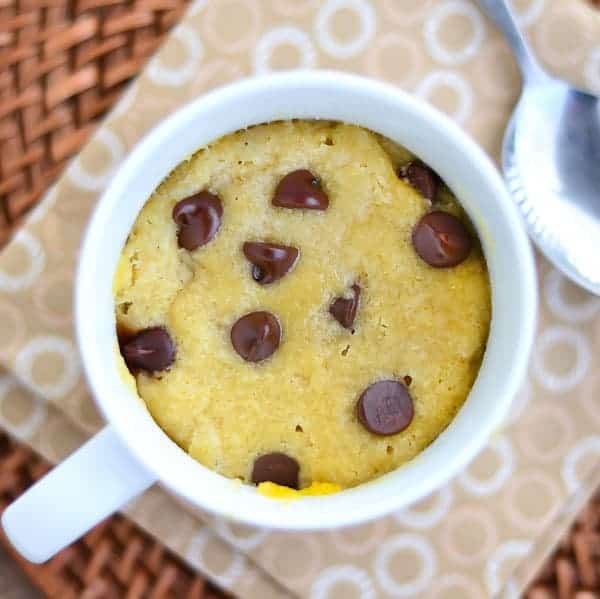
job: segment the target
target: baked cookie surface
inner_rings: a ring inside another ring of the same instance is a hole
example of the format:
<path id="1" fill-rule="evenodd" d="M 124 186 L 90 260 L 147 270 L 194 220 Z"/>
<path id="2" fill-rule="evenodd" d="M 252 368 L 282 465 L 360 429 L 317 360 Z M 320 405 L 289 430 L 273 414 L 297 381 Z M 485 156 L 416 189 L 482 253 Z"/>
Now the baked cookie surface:
<path id="1" fill-rule="evenodd" d="M 256 126 L 221 138 L 177 167 L 154 192 L 141 211 L 123 249 L 114 284 L 115 309 L 123 356 L 136 380 L 138 393 L 159 426 L 194 459 L 226 476 L 257 482 L 255 463 L 258 457 L 275 453 L 288 455 L 298 464 L 300 488 L 320 480 L 351 487 L 392 470 L 418 454 L 446 428 L 466 398 L 478 372 L 487 339 L 491 313 L 489 281 L 485 261 L 478 242 L 460 206 L 447 188 L 440 183 L 432 202 L 399 175 L 414 158 L 406 150 L 363 128 L 337 123 L 314 121 L 285 121 Z M 423 239 L 414 234 L 417 223 L 431 211 L 449 213 L 465 223 L 473 239 L 457 265 L 433 268 L 416 249 Z M 328 201 L 316 209 L 273 205 L 283 178 L 302 170 L 315 175 L 315 194 Z M 377 381 L 396 381 L 409 394 L 411 415 L 399 403 L 403 422 L 389 421 L 389 398 L 363 394 Z M 143 368 L 147 357 L 130 339 L 147 330 L 146 343 L 162 344 L 150 367 Z M 280 329 L 276 340 L 272 322 L 256 317 L 247 329 L 234 331 L 240 318 L 253 313 L 272 314 Z M 279 263 L 269 263 L 261 243 L 298 250 L 281 250 Z M 191 211 L 201 206 L 205 220 L 198 224 Z M 180 202 L 194 196 L 195 208 Z"/>

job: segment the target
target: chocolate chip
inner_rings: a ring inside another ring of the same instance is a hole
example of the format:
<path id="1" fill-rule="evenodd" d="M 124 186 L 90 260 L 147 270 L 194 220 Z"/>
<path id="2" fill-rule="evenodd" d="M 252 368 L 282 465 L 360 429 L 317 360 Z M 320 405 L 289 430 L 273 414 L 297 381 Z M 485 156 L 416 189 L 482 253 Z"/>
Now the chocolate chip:
<path id="1" fill-rule="evenodd" d="M 178 202 L 174 207 L 172 213 L 172 218 L 178 226 L 178 246 L 190 251 L 206 244 L 214 238 L 220 226 L 223 212 L 222 205 L 219 197 L 207 191 L 203 191 Z"/>
<path id="2" fill-rule="evenodd" d="M 259 362 L 273 354 L 280 344 L 281 336 L 281 328 L 278 320 L 272 313 L 264 311 L 258 311 L 247 314 L 236 321 L 231 330 L 231 342 L 237 353 L 245 360 L 251 362 Z"/>
<path id="3" fill-rule="evenodd" d="M 439 183 L 439 177 L 435 172 L 422 162 L 416 160 L 411 162 L 404 168 L 402 173 L 411 185 L 416 189 L 427 199 L 433 202 L 435 199 Z"/>
<path id="4" fill-rule="evenodd" d="M 298 249 L 291 246 L 262 242 L 246 242 L 243 246 L 243 252 L 247 259 L 253 264 L 252 273 L 253 278 L 262 285 L 266 285 L 274 282 L 281 278 L 291 270 L 295 264 L 299 254 Z"/>
<path id="5" fill-rule="evenodd" d="M 412 235 L 412 241 L 416 252 L 425 262 L 434 267 L 441 268 L 457 266 L 467 258 L 472 248 L 472 238 L 466 226 L 456 217 L 446 212 L 435 211 L 424 215 L 414 229 Z"/>
<path id="6" fill-rule="evenodd" d="M 140 370 L 151 372 L 164 370 L 170 366 L 174 361 L 176 352 L 175 345 L 171 337 L 165 328 L 161 327 L 153 327 L 142 330 L 132 336 L 120 339 L 120 350 L 122 355 L 129 370 L 134 372 Z"/>
<path id="7" fill-rule="evenodd" d="M 409 387 L 411 385 L 412 381 L 412 377 L 409 375 L 405 375 L 403 378 L 404 383 L 406 387 Z"/>
<path id="8" fill-rule="evenodd" d="M 253 279 L 255 281 L 260 283 L 264 276 L 264 274 L 260 267 L 256 265 L 253 265 L 251 271 L 251 275 Z"/>
<path id="9" fill-rule="evenodd" d="M 354 284 L 351 288 L 353 296 L 352 298 L 347 298 L 339 297 L 334 300 L 330 306 L 329 311 L 332 316 L 346 329 L 351 329 L 355 319 L 359 303 L 360 292 L 361 290 L 358 284 Z"/>
<path id="10" fill-rule="evenodd" d="M 392 435 L 400 432 L 410 425 L 414 414 L 413 402 L 407 388 L 396 380 L 384 380 L 372 384 L 363 392 L 358 401 L 357 408 L 357 415 L 361 423 L 371 432 L 378 435 Z"/>
<path id="11" fill-rule="evenodd" d="M 299 484 L 298 478 L 299 472 L 299 465 L 297 461 L 283 453 L 278 452 L 275 452 L 259 456 L 254 463 L 252 473 L 252 481 L 256 484 L 263 482 L 271 482 L 298 490 Z"/>
<path id="12" fill-rule="evenodd" d="M 291 172 L 282 179 L 277 186 L 275 192 L 272 202 L 275 206 L 287 208 L 315 210 L 327 210 L 329 203 L 328 197 L 321 187 L 319 179 L 308 170 L 304 169 Z"/>

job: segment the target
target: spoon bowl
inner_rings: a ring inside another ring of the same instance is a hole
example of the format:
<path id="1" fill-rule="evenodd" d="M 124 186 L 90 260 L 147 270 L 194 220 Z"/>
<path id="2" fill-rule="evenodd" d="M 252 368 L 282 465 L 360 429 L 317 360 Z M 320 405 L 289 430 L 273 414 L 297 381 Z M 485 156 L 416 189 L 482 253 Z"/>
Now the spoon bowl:
<path id="1" fill-rule="evenodd" d="M 507 185 L 525 220 L 530 234 L 537 246 L 555 266 L 575 282 L 593 293 L 600 295 L 600 263 L 597 252 L 600 236 L 600 99 L 549 76 L 538 65 L 517 28 L 514 18 L 503 0 L 480 0 L 481 4 L 504 33 L 519 63 L 524 79 L 523 91 L 505 134 L 502 151 L 502 166 Z"/>

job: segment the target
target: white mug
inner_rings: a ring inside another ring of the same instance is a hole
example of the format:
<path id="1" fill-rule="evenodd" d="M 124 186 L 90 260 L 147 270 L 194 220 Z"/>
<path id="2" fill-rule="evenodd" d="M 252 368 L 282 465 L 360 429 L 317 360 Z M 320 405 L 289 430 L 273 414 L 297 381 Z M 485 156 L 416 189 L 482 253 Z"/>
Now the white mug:
<path id="1" fill-rule="evenodd" d="M 169 116 L 136 146 L 100 198 L 89 224 L 81 251 L 75 289 L 76 330 L 85 372 L 94 397 L 107 422 L 105 428 L 18 499 L 5 512 L 1 521 L 8 538 L 20 553 L 32 562 L 43 562 L 157 481 L 192 507 L 255 526 L 291 530 L 322 529 L 360 523 L 400 509 L 434 491 L 465 467 L 500 427 L 524 376 L 534 335 L 537 300 L 535 271 L 531 248 L 517 212 L 495 167 L 481 149 L 450 120 L 423 102 L 389 85 L 347 74 L 322 71 L 297 71 L 242 81 L 206 94 Z M 123 381 L 117 368 L 115 318 L 112 282 L 119 255 L 138 213 L 157 185 L 178 163 L 209 142 L 249 125 L 290 118 L 337 120 L 358 125 L 382 134 L 411 150 L 440 174 L 459 199 L 477 229 L 488 264 L 492 290 L 492 323 L 483 362 L 472 390 L 456 417 L 431 445 L 409 463 L 373 481 L 328 496 L 306 497 L 287 502 L 262 496 L 252 487 L 223 477 L 192 459 L 157 426 L 142 402 Z"/>

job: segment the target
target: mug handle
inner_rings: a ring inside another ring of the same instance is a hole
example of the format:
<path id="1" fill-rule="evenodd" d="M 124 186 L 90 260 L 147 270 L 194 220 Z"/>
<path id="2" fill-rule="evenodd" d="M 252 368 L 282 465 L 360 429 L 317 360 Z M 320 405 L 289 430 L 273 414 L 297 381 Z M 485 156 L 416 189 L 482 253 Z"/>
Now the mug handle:
<path id="1" fill-rule="evenodd" d="M 33 563 L 43 563 L 149 487 L 156 481 L 156 476 L 139 463 L 131 454 L 111 427 L 107 426 L 35 484 L 5 510 L 1 520 L 4 531 L 10 542 L 21 555 Z"/>

